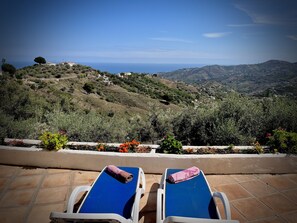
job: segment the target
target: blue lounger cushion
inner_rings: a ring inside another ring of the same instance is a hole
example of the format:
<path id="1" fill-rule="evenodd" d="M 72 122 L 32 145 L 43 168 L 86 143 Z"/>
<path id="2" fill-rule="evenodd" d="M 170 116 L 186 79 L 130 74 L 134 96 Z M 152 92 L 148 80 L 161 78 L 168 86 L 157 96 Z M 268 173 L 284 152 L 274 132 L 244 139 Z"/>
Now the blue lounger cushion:
<path id="1" fill-rule="evenodd" d="M 176 184 L 170 183 L 167 179 L 165 185 L 165 198 L 166 196 L 165 205 L 165 218 L 171 216 L 175 216 L 196 218 L 215 219 L 219 219 L 214 201 L 203 172 L 200 173 L 200 174 L 192 179 Z M 183 169 L 167 169 L 165 180 L 170 175 L 177 172 Z M 193 193 L 193 191 L 197 191 L 197 193 Z"/>
<path id="2" fill-rule="evenodd" d="M 102 172 L 99 178 L 95 182 L 85 199 L 82 203 L 82 205 L 79 209 L 78 213 L 113 213 L 122 216 L 128 220 L 131 216 L 132 206 L 133 206 L 136 190 L 138 184 L 139 168 L 133 167 L 119 167 L 119 168 L 132 174 L 133 174 L 133 180 L 127 183 L 121 182 L 109 174 L 106 170 Z"/>

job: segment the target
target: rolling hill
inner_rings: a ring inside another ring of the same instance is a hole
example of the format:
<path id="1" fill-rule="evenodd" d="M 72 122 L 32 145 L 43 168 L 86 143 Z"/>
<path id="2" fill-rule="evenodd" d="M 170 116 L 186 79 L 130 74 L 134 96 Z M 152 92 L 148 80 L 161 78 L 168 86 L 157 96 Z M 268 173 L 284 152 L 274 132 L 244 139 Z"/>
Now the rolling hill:
<path id="1" fill-rule="evenodd" d="M 115 75 L 99 71 L 87 66 L 77 64 L 72 66 L 66 63 L 53 66 L 49 65 L 34 65 L 18 69 L 14 76 L 2 75 L 3 87 L 1 91 L 2 98 L 5 103 L 9 102 L 8 95 L 12 92 L 7 92 L 10 86 L 14 86 L 20 91 L 24 91 L 35 97 L 40 98 L 45 101 L 44 104 L 61 104 L 67 110 L 87 110 L 106 113 L 118 113 L 122 115 L 144 114 L 151 110 L 155 106 L 165 109 L 169 109 L 178 110 L 187 106 L 192 105 L 197 96 L 198 91 L 196 87 L 189 85 L 168 80 L 156 76 L 134 73 L 130 74 Z"/>
<path id="2" fill-rule="evenodd" d="M 290 63 L 285 61 L 271 60 L 263 63 L 244 65 L 226 66 L 214 65 L 206 66 L 199 68 L 189 68 L 158 74 L 161 76 L 173 80 L 183 81 L 192 84 L 202 84 L 214 82 L 221 84 L 226 87 L 237 91 L 241 93 L 256 95 L 268 96 L 270 94 L 277 94 L 297 97 L 297 88 L 295 87 L 297 83 L 297 63 Z"/>

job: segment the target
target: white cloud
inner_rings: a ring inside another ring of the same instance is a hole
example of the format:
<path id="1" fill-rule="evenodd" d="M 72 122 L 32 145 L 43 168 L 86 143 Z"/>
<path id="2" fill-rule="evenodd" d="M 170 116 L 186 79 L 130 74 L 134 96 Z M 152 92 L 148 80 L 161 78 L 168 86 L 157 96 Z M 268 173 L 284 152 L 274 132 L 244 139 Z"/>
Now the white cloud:
<path id="1" fill-rule="evenodd" d="M 185 39 L 174 38 L 170 37 L 154 37 L 149 39 L 156 41 L 172 42 L 178 42 L 187 43 L 191 43 L 193 42 Z"/>
<path id="2" fill-rule="evenodd" d="M 292 40 L 297 41 L 297 35 L 288 35 L 287 37 Z"/>
<path id="3" fill-rule="evenodd" d="M 295 10 L 290 10 L 290 2 L 286 4 L 280 1 L 273 1 L 270 0 L 266 1 L 246 1 L 245 4 L 242 2 L 234 5 L 235 7 L 236 8 L 242 11 L 250 17 L 255 24 L 278 25 L 292 25 L 297 24 L 297 14 Z M 283 5 L 278 5 L 281 4 Z"/>
<path id="4" fill-rule="evenodd" d="M 230 32 L 218 32 L 216 33 L 204 33 L 203 36 L 209 38 L 221 38 L 226 36 L 232 33 Z"/>
<path id="5" fill-rule="evenodd" d="M 247 24 L 229 24 L 226 26 L 231 27 L 239 28 L 244 27 L 252 27 L 259 26 L 259 24 L 256 24 L 251 23 Z"/>

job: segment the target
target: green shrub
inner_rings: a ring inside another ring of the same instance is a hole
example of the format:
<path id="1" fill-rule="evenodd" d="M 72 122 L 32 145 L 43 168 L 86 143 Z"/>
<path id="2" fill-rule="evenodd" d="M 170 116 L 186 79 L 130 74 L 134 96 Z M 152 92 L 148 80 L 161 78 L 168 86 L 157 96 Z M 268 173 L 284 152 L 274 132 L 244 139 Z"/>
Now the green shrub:
<path id="1" fill-rule="evenodd" d="M 182 147 L 182 143 L 174 138 L 175 137 L 171 135 L 167 135 L 162 141 L 160 147 L 160 152 L 162 153 L 177 154 L 181 154 L 183 152 Z"/>
<path id="2" fill-rule="evenodd" d="M 16 70 L 16 69 L 13 65 L 5 63 L 1 66 L 3 72 L 6 72 L 12 75 L 15 74 Z"/>
<path id="3" fill-rule="evenodd" d="M 58 129 L 63 129 L 67 130 L 67 135 L 70 141 L 90 141 L 97 142 L 95 141 L 106 142 L 118 142 L 127 140 L 126 137 L 131 128 L 131 124 L 126 120 L 114 117 L 115 118 L 110 118 L 106 115 L 104 115 L 93 112 L 88 111 L 88 113 L 84 112 L 71 112 L 69 113 L 61 111 L 53 111 L 45 114 L 45 118 L 47 123 L 51 123 L 48 126 L 50 131 L 54 132 L 60 130 Z"/>
<path id="4" fill-rule="evenodd" d="M 50 150 L 58 150 L 65 147 L 68 141 L 68 139 L 66 135 L 58 133 L 45 132 L 38 138 L 41 140 L 41 144 L 45 149 Z"/>
<path id="5" fill-rule="evenodd" d="M 92 93 L 93 92 L 95 88 L 93 84 L 94 83 L 85 83 L 83 87 L 84 90 L 88 93 Z"/>
<path id="6" fill-rule="evenodd" d="M 286 153 L 297 154 L 297 133 L 295 132 L 288 132 L 282 129 L 278 129 L 273 131 L 273 135 L 270 137 L 269 138 L 268 145 L 273 149 L 278 151 L 282 153 Z"/>

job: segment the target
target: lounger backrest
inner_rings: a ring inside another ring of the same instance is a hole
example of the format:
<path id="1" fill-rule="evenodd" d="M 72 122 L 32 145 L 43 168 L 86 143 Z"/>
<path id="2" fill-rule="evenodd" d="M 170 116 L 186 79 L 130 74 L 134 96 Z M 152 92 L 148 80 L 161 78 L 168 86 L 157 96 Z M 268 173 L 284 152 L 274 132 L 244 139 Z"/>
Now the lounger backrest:
<path id="1" fill-rule="evenodd" d="M 127 219 L 131 218 L 131 213 L 135 197 L 137 187 L 139 179 L 139 168 L 133 167 L 118 167 L 128 172 L 133 174 L 133 180 L 128 183 L 123 183 L 113 177 L 107 173 L 107 171 L 103 170 L 94 183 L 92 188 L 86 196 L 78 212 L 81 213 L 111 213 L 118 214 L 122 216 Z"/>
<path id="2" fill-rule="evenodd" d="M 189 180 L 175 184 L 170 183 L 166 180 L 165 185 L 165 218 L 169 216 L 175 216 L 196 218 L 219 219 L 216 207 L 209 187 L 205 177 L 202 171 L 201 171 L 199 176 L 193 178 Z M 167 169 L 165 176 L 165 180 L 169 175 L 182 170 L 180 169 Z"/>

